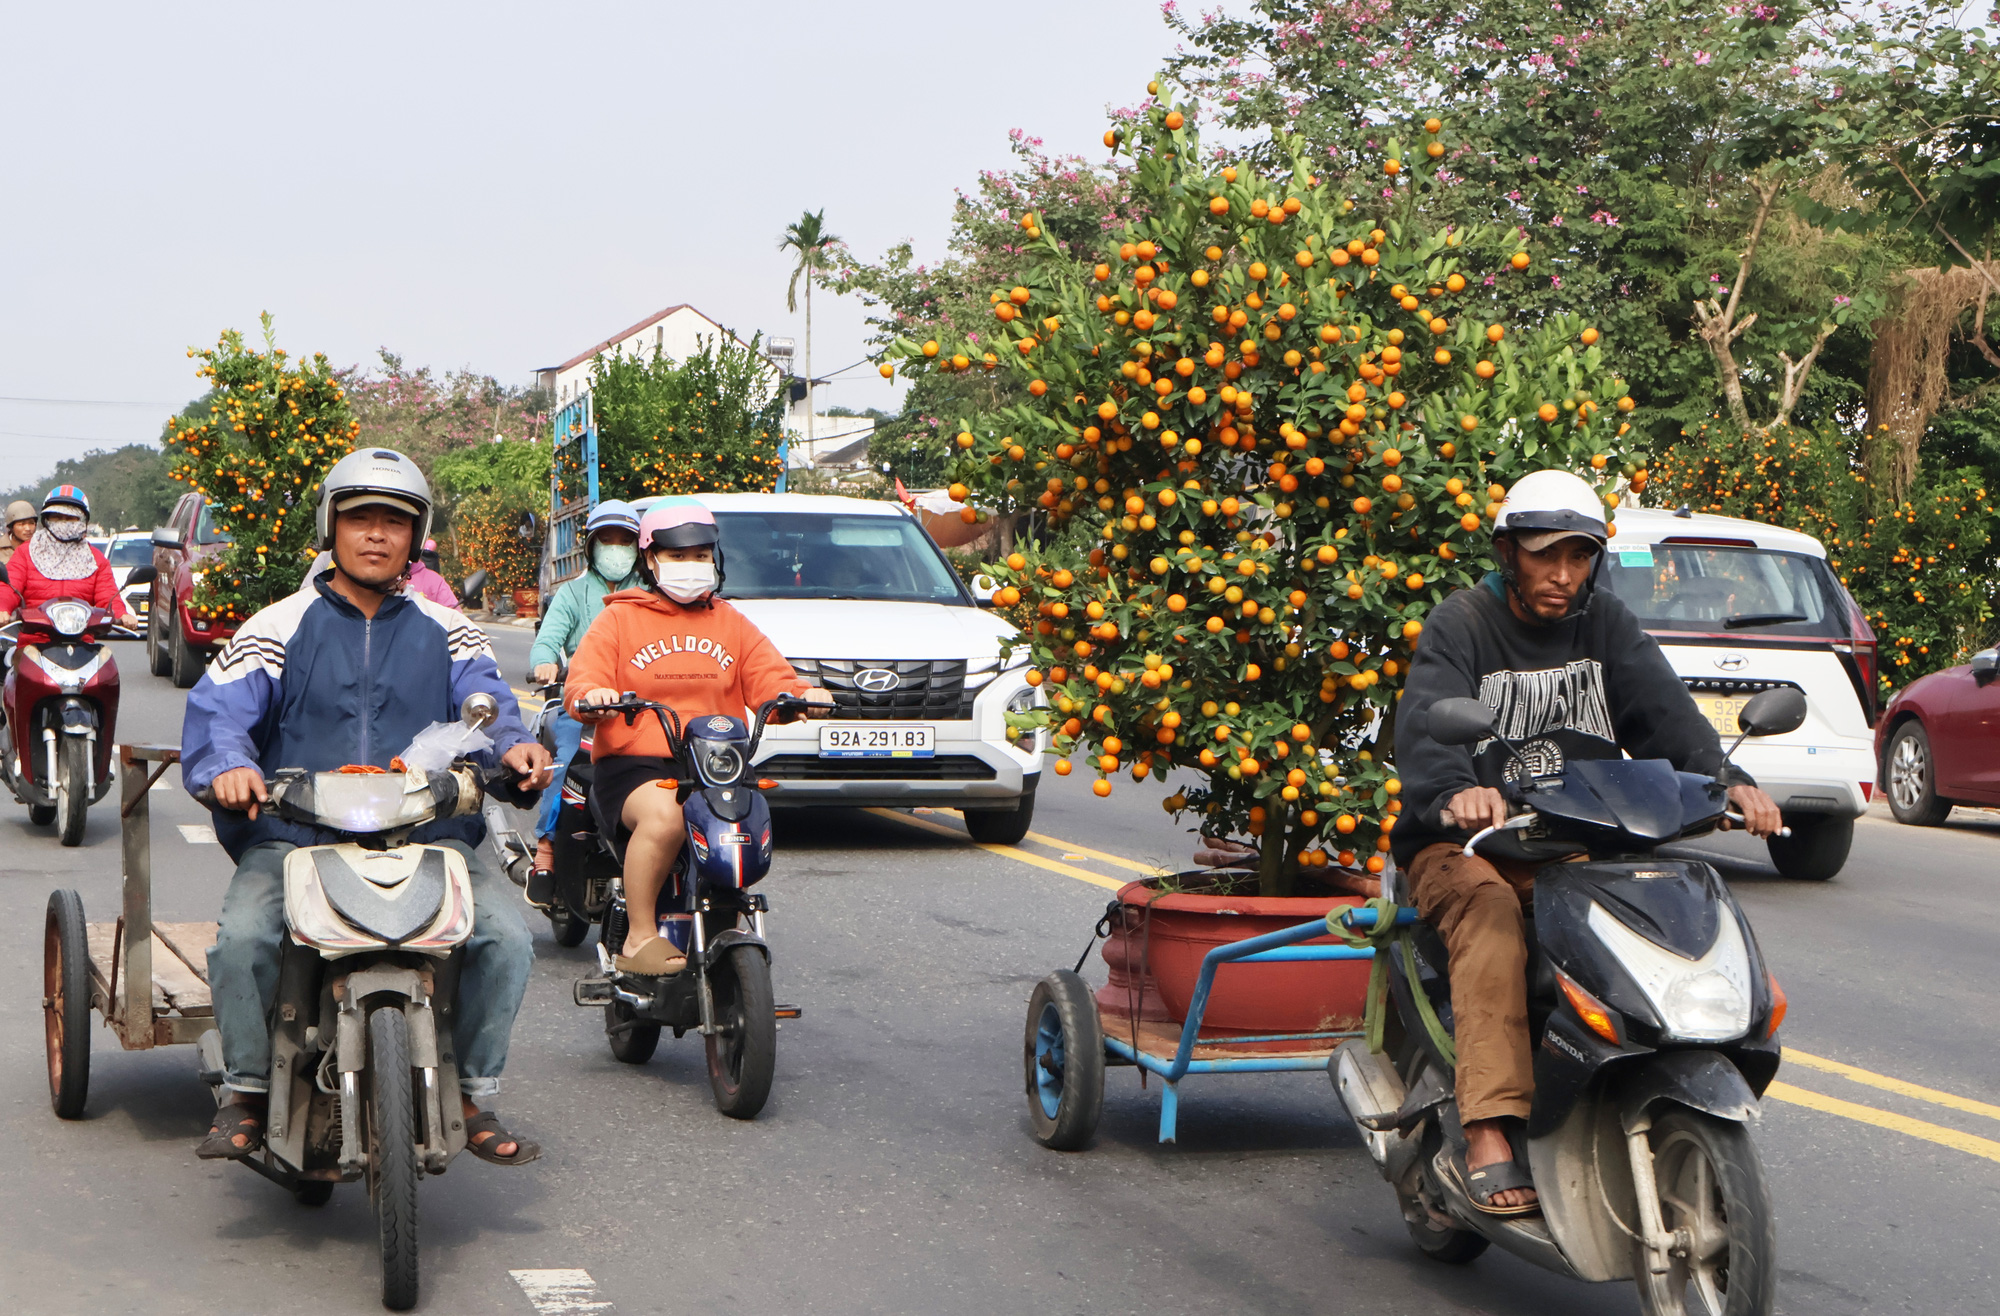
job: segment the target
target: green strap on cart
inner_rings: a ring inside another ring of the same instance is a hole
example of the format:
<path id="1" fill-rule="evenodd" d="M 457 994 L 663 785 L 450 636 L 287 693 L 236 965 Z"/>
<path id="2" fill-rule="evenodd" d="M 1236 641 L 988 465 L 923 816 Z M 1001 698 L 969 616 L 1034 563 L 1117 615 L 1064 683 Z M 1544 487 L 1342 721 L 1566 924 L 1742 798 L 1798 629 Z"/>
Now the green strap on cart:
<path id="1" fill-rule="evenodd" d="M 1388 962 L 1383 951 L 1391 951 L 1400 957 L 1421 1022 L 1434 1046 L 1447 1063 L 1456 1067 L 1455 1043 L 1438 1018 L 1426 992 L 1421 990 L 1410 928 L 1395 922 L 1400 908 L 1392 899 L 1378 897 L 1365 901 L 1358 907 L 1339 907 L 1329 912 L 1326 919 L 1329 935 L 1351 947 L 1374 949 L 1364 1015 L 1367 1041 L 1372 1053 L 1381 1053 L 1388 1005 Z M 1375 913 L 1374 927 L 1359 930 L 1343 922 L 1341 917 L 1353 908 L 1367 909 Z"/>

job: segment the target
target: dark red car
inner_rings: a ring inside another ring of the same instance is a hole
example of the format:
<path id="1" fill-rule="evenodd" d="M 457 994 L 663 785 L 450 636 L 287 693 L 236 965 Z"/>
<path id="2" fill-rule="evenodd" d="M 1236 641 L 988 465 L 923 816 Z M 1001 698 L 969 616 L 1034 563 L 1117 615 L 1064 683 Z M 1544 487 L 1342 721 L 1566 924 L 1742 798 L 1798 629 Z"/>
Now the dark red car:
<path id="1" fill-rule="evenodd" d="M 1881 781 L 1896 820 L 1907 824 L 1929 826 L 1942 822 L 1954 804 L 2000 805 L 2000 649 L 1983 649 L 1968 663 L 1924 676 L 1895 694 L 1877 725 L 1875 743 Z"/>
<path id="2" fill-rule="evenodd" d="M 213 525 L 202 493 L 187 493 L 180 499 L 166 526 L 153 531 L 153 577 L 147 617 L 147 653 L 152 674 L 171 677 L 177 688 L 191 688 L 200 678 L 210 657 L 235 633 L 232 625 L 192 617 L 187 606 L 194 586 L 193 575 L 203 561 L 214 558 L 231 541 Z"/>

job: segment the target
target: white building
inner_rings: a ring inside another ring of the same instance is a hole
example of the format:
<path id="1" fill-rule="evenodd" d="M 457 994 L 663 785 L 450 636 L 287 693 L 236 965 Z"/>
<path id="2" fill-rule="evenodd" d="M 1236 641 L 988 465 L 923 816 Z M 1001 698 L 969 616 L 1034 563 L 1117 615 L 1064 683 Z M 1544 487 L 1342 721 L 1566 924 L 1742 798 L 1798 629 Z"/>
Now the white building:
<path id="1" fill-rule="evenodd" d="M 807 442 L 804 435 L 803 409 L 800 405 L 787 418 L 788 443 L 787 466 L 793 469 L 816 467 L 852 467 L 866 463 L 868 441 L 873 435 L 876 422 L 868 417 L 835 416 L 821 413 L 815 415 L 812 440 Z"/>
<path id="2" fill-rule="evenodd" d="M 675 361 L 684 361 L 701 351 L 703 340 L 719 341 L 725 338 L 747 351 L 750 344 L 692 306 L 683 304 L 666 308 L 574 356 L 558 366 L 541 368 L 535 371 L 537 386 L 550 391 L 558 408 L 588 389 L 592 359 L 603 353 L 621 353 L 648 357 L 656 351 Z M 773 364 L 773 370 L 789 372 L 789 360 Z"/>

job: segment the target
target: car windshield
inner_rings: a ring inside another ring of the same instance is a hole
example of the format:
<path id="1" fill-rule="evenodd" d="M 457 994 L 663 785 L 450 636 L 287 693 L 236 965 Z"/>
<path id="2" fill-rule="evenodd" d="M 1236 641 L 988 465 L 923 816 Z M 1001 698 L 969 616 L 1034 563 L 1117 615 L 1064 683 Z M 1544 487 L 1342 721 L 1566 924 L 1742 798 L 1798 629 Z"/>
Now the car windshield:
<path id="1" fill-rule="evenodd" d="M 725 571 L 724 595 L 737 599 L 830 598 L 963 604 L 967 599 L 953 570 L 917 523 L 907 516 L 778 511 L 762 512 L 729 511 L 717 514 Z"/>
<path id="2" fill-rule="evenodd" d="M 1605 571 L 1608 585 L 1648 630 L 1763 635 L 1845 637 L 1848 625 L 1829 570 L 1819 558 L 1747 547 L 1698 544 L 1614 545 Z"/>
<path id="3" fill-rule="evenodd" d="M 195 544 L 202 546 L 217 544 L 225 544 L 231 542 L 228 536 L 219 531 L 212 520 L 208 506 L 204 503 L 202 507 L 195 531 Z"/>
<path id="4" fill-rule="evenodd" d="M 129 568 L 148 565 L 152 562 L 153 547 L 149 538 L 134 537 L 112 541 L 106 554 L 109 565 L 115 568 Z"/>

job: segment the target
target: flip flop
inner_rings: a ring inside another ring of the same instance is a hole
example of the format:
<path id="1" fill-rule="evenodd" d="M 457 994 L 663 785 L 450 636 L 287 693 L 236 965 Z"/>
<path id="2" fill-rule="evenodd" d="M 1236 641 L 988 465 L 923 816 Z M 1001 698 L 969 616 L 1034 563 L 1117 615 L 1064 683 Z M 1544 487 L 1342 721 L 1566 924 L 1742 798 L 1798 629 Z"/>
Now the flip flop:
<path id="1" fill-rule="evenodd" d="M 1457 1185 L 1477 1209 L 1490 1215 L 1509 1216 L 1536 1213 L 1542 1209 L 1538 1201 L 1524 1205 L 1502 1206 L 1494 1204 L 1493 1198 L 1503 1191 L 1524 1189 L 1538 1191 L 1528 1169 L 1512 1159 L 1471 1169 L 1467 1166 L 1465 1150 L 1455 1145 L 1448 1152 L 1447 1166 Z"/>
<path id="2" fill-rule="evenodd" d="M 652 977 L 677 975 L 686 969 L 686 957 L 667 937 L 655 937 L 644 942 L 632 956 L 616 955 L 612 958 L 614 967 L 618 972 Z"/>
<path id="3" fill-rule="evenodd" d="M 253 1155 L 263 1148 L 263 1128 L 266 1112 L 254 1109 L 240 1102 L 231 1102 L 218 1108 L 215 1120 L 205 1139 L 198 1145 L 197 1156 L 201 1159 L 241 1159 Z M 238 1135 L 246 1136 L 246 1145 L 239 1147 L 231 1140 Z"/>
<path id="4" fill-rule="evenodd" d="M 466 1121 L 467 1150 L 483 1161 L 502 1166 L 519 1166 L 538 1159 L 541 1153 L 539 1145 L 506 1132 L 494 1111 L 481 1111 Z M 516 1152 L 510 1156 L 501 1156 L 490 1149 L 506 1142 L 516 1143 Z M 493 1137 L 476 1140 L 481 1133 L 491 1133 Z"/>

